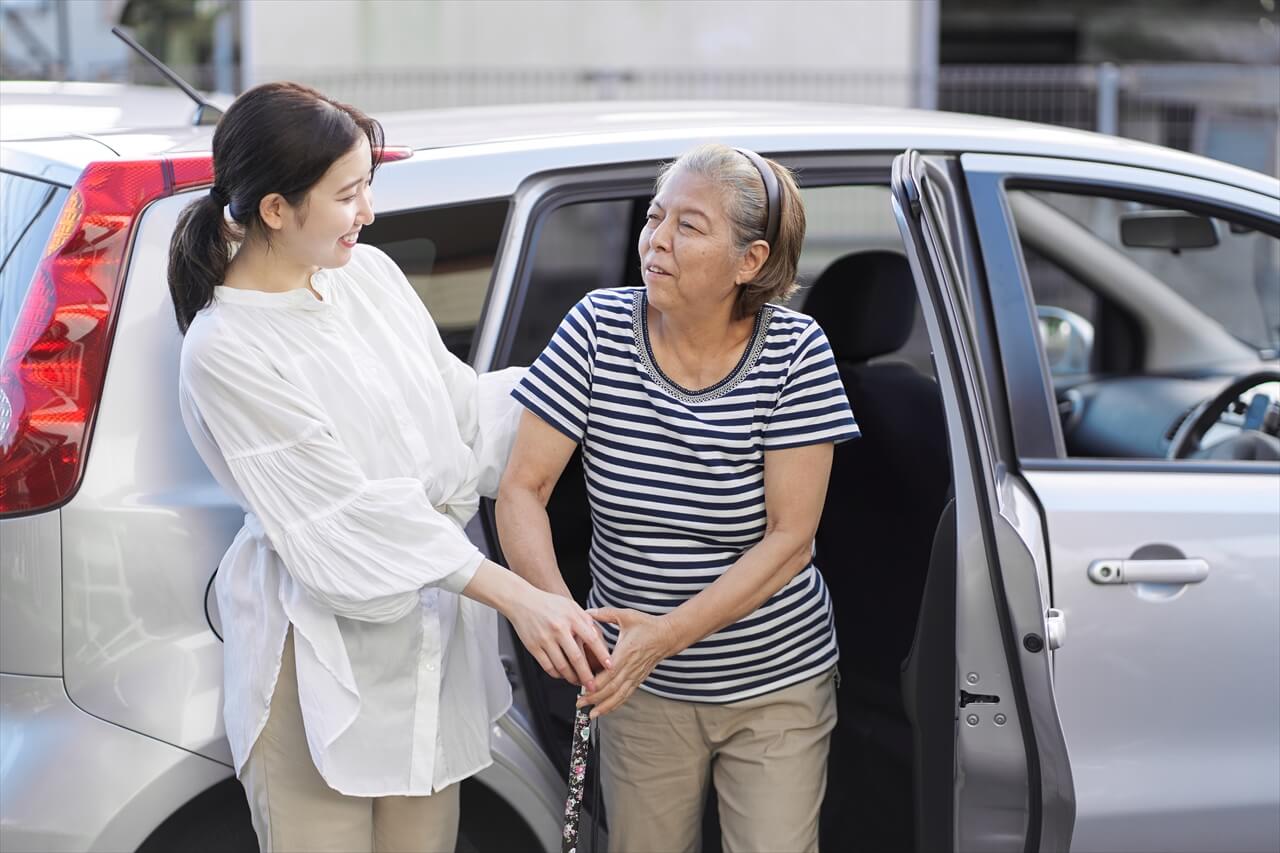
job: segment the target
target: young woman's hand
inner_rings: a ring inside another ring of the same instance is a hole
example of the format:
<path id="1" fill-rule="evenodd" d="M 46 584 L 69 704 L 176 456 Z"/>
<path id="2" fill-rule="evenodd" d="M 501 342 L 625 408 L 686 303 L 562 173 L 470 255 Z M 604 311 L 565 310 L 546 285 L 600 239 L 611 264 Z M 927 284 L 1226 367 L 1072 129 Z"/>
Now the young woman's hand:
<path id="1" fill-rule="evenodd" d="M 596 677 L 594 687 L 588 686 L 588 692 L 578 699 L 577 706 L 593 705 L 592 718 L 608 713 L 623 704 L 652 671 L 656 665 L 676 651 L 674 633 L 666 619 L 634 610 L 603 607 L 590 609 L 587 614 L 600 621 L 614 624 L 619 627 L 619 638 L 614 650 L 611 667 Z"/>
<path id="2" fill-rule="evenodd" d="M 589 691 L 595 689 L 597 678 L 592 668 L 593 663 L 607 671 L 611 664 L 610 654 L 598 626 L 571 598 L 530 587 L 530 591 L 506 614 L 524 645 L 547 673 L 579 686 L 585 685 Z"/>

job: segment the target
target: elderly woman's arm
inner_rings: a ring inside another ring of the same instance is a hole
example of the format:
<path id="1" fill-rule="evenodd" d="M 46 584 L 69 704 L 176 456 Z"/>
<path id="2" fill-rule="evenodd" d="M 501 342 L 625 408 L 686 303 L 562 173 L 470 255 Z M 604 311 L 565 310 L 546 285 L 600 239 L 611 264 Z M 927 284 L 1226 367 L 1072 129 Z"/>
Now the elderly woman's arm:
<path id="1" fill-rule="evenodd" d="M 592 717 L 607 713 L 622 704 L 660 662 L 755 611 L 810 563 L 812 544 L 825 500 L 834 447 L 833 443 L 823 443 L 766 452 L 764 470 L 767 534 L 714 582 L 665 616 L 654 616 L 631 610 L 600 608 L 587 611 L 599 620 L 619 625 L 620 635 L 613 652 L 613 669 L 596 677 L 596 690 L 579 698 L 579 706 L 593 704 Z"/>
<path id="2" fill-rule="evenodd" d="M 572 599 L 572 595 L 564 581 L 556 559 L 546 504 L 576 447 L 575 441 L 526 409 L 522 414 L 511 455 L 499 487 L 496 514 L 501 548 L 510 568 L 536 588 Z M 581 684 L 573 667 L 563 668 L 558 665 L 552 675 L 558 675 L 575 684 Z"/>

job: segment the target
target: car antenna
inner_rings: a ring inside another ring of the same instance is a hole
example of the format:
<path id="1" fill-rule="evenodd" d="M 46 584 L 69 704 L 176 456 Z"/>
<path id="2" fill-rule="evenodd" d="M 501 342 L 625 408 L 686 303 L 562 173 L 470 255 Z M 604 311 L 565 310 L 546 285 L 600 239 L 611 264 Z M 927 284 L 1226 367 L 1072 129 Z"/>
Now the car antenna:
<path id="1" fill-rule="evenodd" d="M 207 100 L 194 88 L 142 46 L 119 26 L 113 26 L 110 31 L 122 40 L 197 104 L 197 109 L 194 121 L 195 125 L 217 125 L 224 112 Z"/>

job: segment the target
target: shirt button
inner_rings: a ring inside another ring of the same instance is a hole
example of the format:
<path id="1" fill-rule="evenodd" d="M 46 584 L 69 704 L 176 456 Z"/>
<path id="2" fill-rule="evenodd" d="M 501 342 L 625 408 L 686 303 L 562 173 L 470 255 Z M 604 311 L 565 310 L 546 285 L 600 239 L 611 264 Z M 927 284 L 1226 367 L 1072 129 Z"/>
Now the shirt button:
<path id="1" fill-rule="evenodd" d="M 427 663 L 425 667 L 427 671 L 434 672 L 436 669 L 436 664 L 432 663 Z"/>

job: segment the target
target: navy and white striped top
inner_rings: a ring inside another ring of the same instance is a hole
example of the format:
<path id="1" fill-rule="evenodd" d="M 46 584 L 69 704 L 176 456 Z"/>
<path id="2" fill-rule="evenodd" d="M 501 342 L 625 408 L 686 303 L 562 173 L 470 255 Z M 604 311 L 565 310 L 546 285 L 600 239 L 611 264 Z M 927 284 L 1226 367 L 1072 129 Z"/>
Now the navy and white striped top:
<path id="1" fill-rule="evenodd" d="M 825 335 L 813 318 L 772 304 L 760 310 L 751 340 L 734 372 L 717 384 L 697 392 L 679 387 L 660 371 L 649 349 L 644 288 L 595 290 L 576 304 L 512 395 L 533 412 L 582 445 L 584 470 L 593 523 L 589 561 L 593 582 L 588 604 L 665 614 L 705 588 L 763 538 L 766 529 L 764 451 L 849 439 L 859 435 Z M 812 562 L 756 611 L 659 664 L 642 687 L 663 697 L 724 704 L 769 692 L 823 673 L 838 657 L 829 592 Z M 603 625 L 611 645 L 618 639 L 615 625 Z"/>

